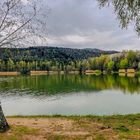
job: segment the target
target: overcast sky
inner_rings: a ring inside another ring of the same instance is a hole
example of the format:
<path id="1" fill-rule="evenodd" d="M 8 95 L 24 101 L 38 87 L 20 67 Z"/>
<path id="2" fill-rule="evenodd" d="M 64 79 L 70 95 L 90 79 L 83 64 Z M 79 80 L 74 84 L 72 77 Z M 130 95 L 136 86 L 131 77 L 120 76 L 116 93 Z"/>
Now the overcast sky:
<path id="1" fill-rule="evenodd" d="M 127 30 L 123 29 L 123 30 L 119 28 L 119 23 L 111 7 L 100 9 L 96 0 L 46 0 L 47 6 L 51 9 L 47 17 L 47 22 L 48 34 L 47 32 L 48 40 L 48 45 L 53 46 L 63 47 L 78 48 L 94 48 L 108 50 L 114 50 L 135 49 L 140 50 L 140 40 L 137 35 L 133 28 L 134 27 L 129 27 Z"/>

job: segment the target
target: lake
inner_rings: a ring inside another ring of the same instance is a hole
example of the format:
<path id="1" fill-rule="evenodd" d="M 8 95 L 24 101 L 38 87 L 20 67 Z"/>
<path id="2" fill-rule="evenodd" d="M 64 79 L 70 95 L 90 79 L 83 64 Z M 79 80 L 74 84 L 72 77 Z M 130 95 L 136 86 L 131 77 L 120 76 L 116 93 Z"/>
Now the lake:
<path id="1" fill-rule="evenodd" d="M 0 98 L 5 115 L 50 115 L 54 114 L 69 115 L 85 115 L 89 114 L 98 115 L 127 114 L 136 113 L 140 113 L 140 77 L 123 77 L 116 75 L 87 76 L 85 75 L 51 75 L 49 76 L 45 75 L 40 76 L 25 76 L 5 77 L 7 76 L 0 77 Z"/>

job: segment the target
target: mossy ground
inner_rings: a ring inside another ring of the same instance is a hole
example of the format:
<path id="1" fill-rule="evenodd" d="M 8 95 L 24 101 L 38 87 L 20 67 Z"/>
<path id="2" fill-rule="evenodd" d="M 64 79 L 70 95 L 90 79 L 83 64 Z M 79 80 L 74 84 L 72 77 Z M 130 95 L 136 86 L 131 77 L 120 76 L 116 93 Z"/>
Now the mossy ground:
<path id="1" fill-rule="evenodd" d="M 10 130 L 5 133 L 1 133 L 0 136 L 0 140 L 30 140 L 34 139 L 35 140 L 140 140 L 140 114 L 136 114 L 138 115 L 127 115 L 123 116 L 119 115 L 113 116 L 91 116 L 93 115 L 85 116 L 62 116 L 58 115 L 50 116 L 19 116 L 7 117 L 10 126 Z"/>

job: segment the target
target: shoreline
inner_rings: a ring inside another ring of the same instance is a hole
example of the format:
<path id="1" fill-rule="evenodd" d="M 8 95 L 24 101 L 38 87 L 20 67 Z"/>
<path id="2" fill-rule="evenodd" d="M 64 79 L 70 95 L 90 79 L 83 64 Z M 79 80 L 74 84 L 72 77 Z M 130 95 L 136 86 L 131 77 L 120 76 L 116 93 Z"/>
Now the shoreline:
<path id="1" fill-rule="evenodd" d="M 48 116 L 50 115 L 38 116 L 7 116 L 6 118 L 10 126 L 10 130 L 5 133 L 0 134 L 0 139 L 3 140 L 14 140 L 28 140 L 32 139 L 39 140 L 67 140 L 65 139 L 72 140 L 123 140 L 132 139 L 139 140 L 140 138 L 140 114 L 130 114 L 128 115 L 123 115 L 101 116 L 96 116 L 92 115 L 82 116 L 66 116 L 56 115 Z"/>
<path id="2" fill-rule="evenodd" d="M 135 113 L 137 114 L 123 114 L 125 115 L 120 114 L 108 115 L 93 115 L 95 114 L 91 115 L 93 114 L 85 115 L 63 115 L 59 114 L 49 115 L 26 115 L 28 116 L 24 115 L 20 115 L 6 116 L 6 118 L 56 118 L 54 117 L 61 118 L 77 118 L 81 117 L 86 118 L 106 118 L 121 117 L 134 117 L 139 116 L 140 118 L 140 113 Z"/>
<path id="3" fill-rule="evenodd" d="M 32 71 L 28 74 L 21 74 L 20 72 L 14 71 L 1 71 L 0 74 L 0 76 L 13 76 L 28 75 L 32 76 L 43 75 L 58 75 L 71 74 L 75 74 L 76 75 L 81 73 L 78 71 L 67 71 L 69 72 L 61 71 Z M 98 75 L 96 76 L 101 75 L 106 75 L 110 74 L 108 75 L 118 74 L 119 76 L 123 76 L 134 77 L 136 75 L 140 75 L 140 72 L 138 71 L 134 72 L 113 72 L 109 73 L 101 72 L 89 72 L 85 73 L 87 72 L 82 72 L 82 74 L 87 75 Z"/>

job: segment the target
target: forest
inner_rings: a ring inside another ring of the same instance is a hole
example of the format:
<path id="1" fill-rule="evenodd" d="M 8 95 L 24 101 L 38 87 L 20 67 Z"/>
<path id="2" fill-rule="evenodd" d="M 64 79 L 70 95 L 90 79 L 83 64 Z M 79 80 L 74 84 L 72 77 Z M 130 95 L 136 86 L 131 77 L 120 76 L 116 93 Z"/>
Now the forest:
<path id="1" fill-rule="evenodd" d="M 104 51 L 96 49 L 72 49 L 68 48 L 46 47 L 31 47 L 29 48 L 1 48 L 0 51 L 0 71 L 18 71 L 22 73 L 26 73 L 32 70 L 60 71 L 78 71 L 82 72 L 86 70 L 97 70 L 110 72 L 113 71 L 117 71 L 120 69 L 125 69 L 132 68 L 136 70 L 140 70 L 140 52 L 138 51 L 124 51 L 120 52 L 114 51 Z"/>

